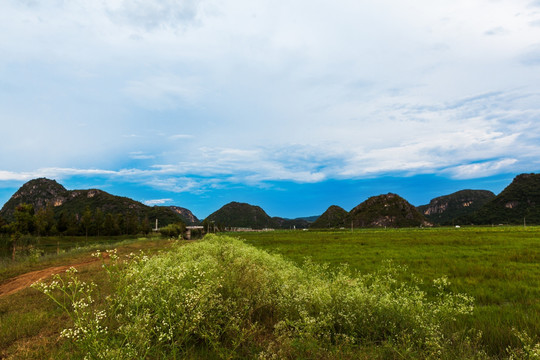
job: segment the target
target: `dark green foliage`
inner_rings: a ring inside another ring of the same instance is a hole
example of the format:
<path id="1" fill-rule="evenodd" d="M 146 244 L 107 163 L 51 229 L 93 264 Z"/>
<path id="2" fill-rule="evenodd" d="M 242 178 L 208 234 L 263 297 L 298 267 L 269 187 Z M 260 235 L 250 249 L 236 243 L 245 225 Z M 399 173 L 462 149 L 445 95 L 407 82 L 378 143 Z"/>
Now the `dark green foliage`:
<path id="1" fill-rule="evenodd" d="M 228 227 L 238 227 L 258 229 L 267 228 L 272 228 L 276 226 L 276 224 L 268 214 L 266 214 L 262 208 L 245 203 L 232 202 L 225 205 L 221 208 L 207 217 L 204 221 L 212 222 Z"/>
<path id="2" fill-rule="evenodd" d="M 165 227 L 160 228 L 160 232 L 162 236 L 172 238 L 177 238 L 184 233 L 184 232 L 186 228 L 184 223 L 181 222 L 173 224 L 170 224 Z"/>
<path id="3" fill-rule="evenodd" d="M 497 196 L 486 204 L 479 210 L 470 216 L 458 219 L 466 223 L 483 224 L 523 224 L 525 219 L 527 224 L 540 224 L 540 174 L 521 174 L 516 177 L 511 184 L 507 187 Z"/>
<path id="4" fill-rule="evenodd" d="M 74 236 L 79 235 L 91 236 L 98 235 L 133 235 L 142 231 L 147 233 L 151 231 L 150 221 L 158 219 L 160 226 L 164 226 L 182 221 L 182 215 L 169 207 L 150 207 L 131 199 L 112 195 L 98 189 L 69 191 L 53 180 L 42 178 L 28 181 L 19 189 L 4 206 L 0 212 L 7 220 L 15 221 L 16 211 L 18 205 L 25 203 L 36 209 L 35 217 L 32 213 L 33 224 L 28 223 L 29 229 L 18 230 L 23 233 L 34 233 L 38 235 L 52 235 L 61 234 Z M 3 232 L 11 233 L 17 229 L 13 227 L 1 226 Z M 146 224 L 140 225 L 146 220 Z"/>
<path id="5" fill-rule="evenodd" d="M 478 210 L 485 204 L 494 198 L 495 198 L 495 194 L 490 191 L 482 190 L 462 190 L 451 194 L 432 199 L 429 204 L 416 207 L 426 218 L 431 223 L 442 225 L 452 225 L 456 218 L 467 216 Z"/>
<path id="6" fill-rule="evenodd" d="M 31 204 L 36 211 L 50 204 L 54 204 L 54 201 L 62 199 L 67 196 L 67 190 L 55 181 L 43 178 L 39 178 L 30 181 L 24 184 L 8 201 L 2 208 L 0 211 L 0 216 L 10 222 L 14 220 L 14 215 L 16 207 L 22 203 Z"/>
<path id="7" fill-rule="evenodd" d="M 389 193 L 390 194 L 375 196 L 370 198 L 354 208 L 350 211 L 348 216 L 345 220 L 345 224 L 349 226 L 352 224 L 355 227 L 416 227 L 428 224 L 425 219 L 418 211 L 415 207 L 399 196 L 395 194 Z"/>
<path id="8" fill-rule="evenodd" d="M 14 224 L 16 231 L 22 234 L 28 234 L 33 232 L 35 228 L 34 213 L 34 208 L 32 205 L 23 203 L 17 206 L 14 213 L 15 222 Z"/>
<path id="9" fill-rule="evenodd" d="M 315 222 L 313 222 L 310 227 L 313 228 L 337 228 L 345 226 L 345 220 L 348 215 L 347 211 L 340 207 L 335 205 L 331 205 Z"/>

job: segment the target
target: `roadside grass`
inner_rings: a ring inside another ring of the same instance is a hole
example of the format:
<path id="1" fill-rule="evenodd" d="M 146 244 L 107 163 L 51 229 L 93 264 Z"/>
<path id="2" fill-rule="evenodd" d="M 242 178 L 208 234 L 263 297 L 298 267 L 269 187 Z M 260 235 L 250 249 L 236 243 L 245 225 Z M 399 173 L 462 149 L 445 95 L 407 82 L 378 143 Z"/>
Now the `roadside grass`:
<path id="1" fill-rule="evenodd" d="M 30 287 L 11 295 L 0 297 L 0 359 L 71 359 L 71 346 L 68 342 L 59 339 L 60 331 L 70 325 L 71 319 L 43 294 Z M 114 246 L 93 246 L 89 248 L 83 248 L 62 254 L 57 257 L 52 256 L 37 264 L 28 264 L 22 263 L 17 265 L 15 273 L 31 271 L 57 265 L 65 265 L 74 264 L 91 258 L 90 253 L 97 248 L 103 250 Z M 122 240 L 114 244 L 119 254 L 123 255 L 142 250 L 150 256 L 168 250 L 174 242 L 168 240 L 144 239 Z M 100 292 L 99 301 L 111 293 L 112 288 L 100 261 L 95 262 L 80 268 L 79 275 L 83 281 L 93 281 L 98 285 Z"/>
<path id="2" fill-rule="evenodd" d="M 117 237 L 100 237 L 90 238 L 89 242 L 83 237 L 48 237 L 36 238 L 31 242 L 37 245 L 23 251 L 19 251 L 14 262 L 10 257 L 6 256 L 0 257 L 0 284 L 18 275 L 29 272 L 63 264 L 67 261 L 73 262 L 78 261 L 80 262 L 91 259 L 90 254 L 93 251 L 99 249 L 110 249 L 149 240 L 161 241 L 159 236 L 149 237 L 119 236 Z M 42 251 L 43 247 L 51 247 L 56 249 L 58 245 L 59 252 L 48 250 Z"/>
<path id="3" fill-rule="evenodd" d="M 236 233 L 231 235 L 244 239 L 250 244 L 273 253 L 278 253 L 300 264 L 307 257 L 318 263 L 327 263 L 334 267 L 344 264 L 363 273 L 369 273 L 379 268 L 383 262 L 388 260 L 408 268 L 408 272 L 401 274 L 400 281 L 410 281 L 409 274 L 413 274 L 424 281 L 423 290 L 432 295 L 430 280 L 442 276 L 447 276 L 451 283 L 450 290 L 475 297 L 475 311 L 472 317 L 460 319 L 454 326 L 458 328 L 475 328 L 483 333 L 481 343 L 489 354 L 502 357 L 507 356 L 507 348 L 522 346 L 513 328 L 526 332 L 539 342 L 540 338 L 540 227 L 472 227 L 468 228 L 399 229 L 362 229 L 335 231 L 281 231 L 257 233 Z"/>

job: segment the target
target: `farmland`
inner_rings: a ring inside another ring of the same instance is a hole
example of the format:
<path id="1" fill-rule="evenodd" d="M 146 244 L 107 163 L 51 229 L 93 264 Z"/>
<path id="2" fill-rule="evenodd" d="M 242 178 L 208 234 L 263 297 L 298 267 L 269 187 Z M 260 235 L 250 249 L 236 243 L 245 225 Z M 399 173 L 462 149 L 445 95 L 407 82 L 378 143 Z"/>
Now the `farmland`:
<path id="1" fill-rule="evenodd" d="M 143 339 L 134 348 L 146 349 L 148 358 L 214 358 L 249 358 L 255 354 L 280 354 L 289 358 L 423 358 L 485 358 L 509 358 L 508 348 L 523 349 L 526 332 L 533 347 L 529 355 L 518 351 L 525 358 L 534 352 L 534 345 L 540 341 L 540 227 L 486 227 L 481 228 L 393 229 L 373 229 L 330 231 L 284 231 L 228 234 L 254 246 L 256 251 L 224 236 L 179 247 L 166 240 L 136 240 L 118 245 L 119 255 L 142 249 L 149 254 L 160 253 L 149 262 L 131 264 L 111 281 L 98 263 L 83 268 L 78 275 L 82 280 L 97 283 L 96 311 L 112 311 L 130 325 L 126 328 L 113 321 L 105 325 L 116 331 L 89 343 L 100 348 L 114 348 L 128 339 Z M 42 294 L 33 289 L 0 298 L 0 355 L 10 358 L 70 358 L 73 350 L 68 338 L 57 339 L 61 329 L 74 326 L 73 321 Z M 177 318 L 176 323 L 186 325 L 191 321 L 187 313 L 160 307 L 165 294 L 179 307 L 188 296 L 200 299 L 191 310 L 202 316 L 197 327 L 189 332 L 171 327 L 153 339 L 152 332 L 144 331 L 144 311 L 133 317 L 134 311 L 149 307 L 154 313 Z M 364 319 L 368 327 L 354 328 L 347 322 L 328 325 L 333 316 L 361 319 L 363 315 L 371 312 L 374 317 Z M 433 285 L 433 280 L 447 277 L 449 282 L 447 298 L 453 305 L 442 306 L 440 289 Z M 84 261 L 90 254 L 78 253 L 55 260 L 59 263 Z M 437 314 L 463 309 L 452 315 L 457 321 L 444 321 Z M 284 333 L 275 333 L 275 325 L 295 324 Z M 360 310 L 353 303 L 365 304 L 368 295 L 373 306 Z M 469 297 L 474 303 L 474 311 L 470 314 L 465 310 Z M 114 307 L 107 303 L 106 296 L 114 297 L 120 295 Z M 450 294 L 464 294 L 462 304 Z M 78 346 L 80 355 L 93 349 Z M 426 345 L 427 338 L 433 340 L 437 346 Z M 380 273 L 392 268 L 390 277 Z M 410 333 L 410 347 L 403 345 Z M 438 355 L 434 349 L 444 349 L 444 355 Z M 156 344 L 150 349 L 145 348 L 149 341 Z M 313 308 L 323 315 L 313 317 Z M 131 329 L 132 333 L 122 333 L 120 329 Z M 133 309 L 122 314 L 118 309 Z M 174 276 L 181 276 L 183 281 L 176 281 Z M 305 309 L 298 313 L 290 309 Z M 250 311 L 248 304 L 256 304 Z M 262 313 L 260 309 L 273 309 Z"/>

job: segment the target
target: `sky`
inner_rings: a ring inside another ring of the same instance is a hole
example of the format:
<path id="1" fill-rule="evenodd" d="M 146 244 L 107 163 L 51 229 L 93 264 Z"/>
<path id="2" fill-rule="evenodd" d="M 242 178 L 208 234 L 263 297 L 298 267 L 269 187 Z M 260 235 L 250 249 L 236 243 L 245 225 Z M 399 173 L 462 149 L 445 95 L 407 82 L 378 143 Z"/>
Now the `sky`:
<path id="1" fill-rule="evenodd" d="M 468 188 L 500 192 L 521 172 L 540 172 L 540 0 L 457 0 L 453 1 L 343 0 L 334 1 L 206 0 L 3 0 L 0 9 L 0 206 L 27 180 L 39 177 L 54 179 L 69 189 L 97 188 L 152 205 L 174 205 L 186 207 L 201 219 L 232 200 L 261 206 L 269 215 L 293 218 L 321 214 L 329 205 L 339 205 L 348 210 L 371 196 L 394 191 L 415 205 L 427 204 L 432 198 Z"/>

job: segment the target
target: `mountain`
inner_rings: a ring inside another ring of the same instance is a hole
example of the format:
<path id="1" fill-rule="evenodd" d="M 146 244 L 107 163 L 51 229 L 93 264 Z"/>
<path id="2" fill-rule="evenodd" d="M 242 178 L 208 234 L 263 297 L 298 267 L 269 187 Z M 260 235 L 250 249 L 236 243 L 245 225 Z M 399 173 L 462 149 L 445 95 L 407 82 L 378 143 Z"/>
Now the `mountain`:
<path id="1" fill-rule="evenodd" d="M 263 209 L 258 206 L 251 205 L 246 203 L 232 202 L 225 205 L 218 210 L 208 216 L 205 220 L 205 222 L 209 221 L 214 223 L 220 227 L 240 227 L 257 229 L 268 228 L 272 228 L 276 227 L 276 223 Z"/>
<path id="2" fill-rule="evenodd" d="M 512 182 L 498 195 L 476 212 L 470 216 L 461 218 L 464 223 L 485 224 L 523 224 L 524 220 L 529 224 L 540 224 L 540 174 L 534 174 L 522 174 L 515 177 Z"/>
<path id="3" fill-rule="evenodd" d="M 430 225 L 419 211 L 412 205 L 396 194 L 388 193 L 389 194 L 371 197 L 351 210 L 346 219 L 346 226 L 352 223 L 354 227 L 407 227 L 428 226 Z"/>
<path id="4" fill-rule="evenodd" d="M 145 217 L 151 222 L 158 218 L 160 227 L 183 220 L 180 214 L 167 207 L 158 206 L 150 207 L 129 198 L 112 195 L 104 191 L 96 189 L 84 190 L 67 190 L 54 180 L 39 178 L 25 183 L 7 202 L 0 211 L 0 217 L 12 222 L 15 209 L 21 203 L 31 204 L 36 212 L 49 206 L 53 209 L 56 218 L 76 216 L 79 219 L 88 207 L 93 214 L 98 208 L 104 215 L 111 214 L 135 215 L 141 222 Z"/>
<path id="5" fill-rule="evenodd" d="M 174 206 L 169 206 L 169 208 L 173 210 L 175 212 L 180 215 L 180 216 L 187 225 L 197 225 L 201 222 L 200 221 L 190 210 L 182 207 Z"/>
<path id="6" fill-rule="evenodd" d="M 310 223 L 312 223 L 316 221 L 320 216 L 321 215 L 313 215 L 315 216 L 300 217 L 296 219 L 298 219 L 305 220 L 309 222 Z"/>
<path id="7" fill-rule="evenodd" d="M 287 219 L 288 218 L 273 217 L 272 219 L 274 223 L 276 228 L 285 229 L 304 229 L 309 227 L 311 223 L 311 221 L 310 221 L 305 218 Z"/>
<path id="8" fill-rule="evenodd" d="M 50 204 L 53 206 L 63 203 L 69 196 L 68 191 L 54 180 L 50 180 L 45 178 L 38 178 L 27 182 L 6 202 L 0 211 L 0 217 L 1 217 L 8 221 L 13 221 L 15 208 L 21 203 L 32 204 L 35 210 L 38 210 L 45 207 Z"/>
<path id="9" fill-rule="evenodd" d="M 332 205 L 315 221 L 311 224 L 310 228 L 338 228 L 344 226 L 345 220 L 348 215 L 347 211 L 340 207 L 335 205 Z"/>
<path id="10" fill-rule="evenodd" d="M 431 200 L 429 204 L 416 207 L 426 218 L 430 222 L 442 225 L 451 225 L 455 219 L 469 215 L 480 209 L 486 203 L 495 198 L 495 194 L 490 191 L 484 190 L 463 190 L 447 195 L 438 197 Z"/>

